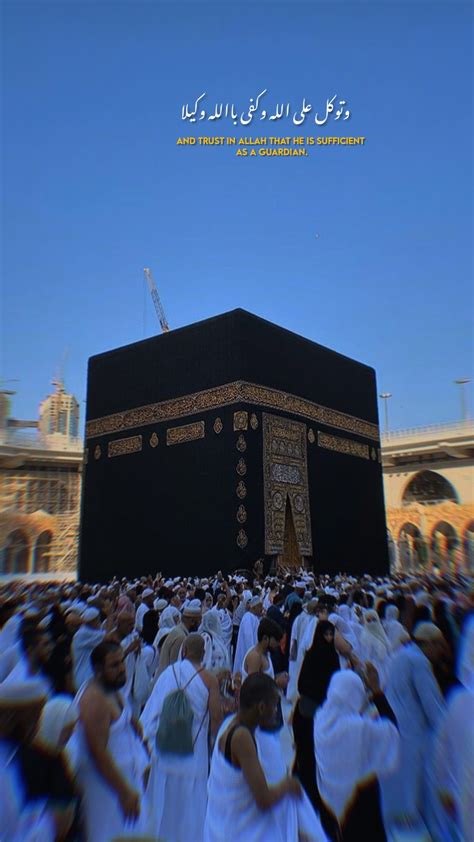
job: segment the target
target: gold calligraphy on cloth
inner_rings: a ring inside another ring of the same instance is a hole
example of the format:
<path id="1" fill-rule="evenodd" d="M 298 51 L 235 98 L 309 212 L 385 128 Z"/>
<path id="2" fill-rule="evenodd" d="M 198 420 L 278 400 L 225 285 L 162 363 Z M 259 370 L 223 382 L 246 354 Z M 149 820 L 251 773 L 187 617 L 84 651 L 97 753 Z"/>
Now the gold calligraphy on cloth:
<path id="1" fill-rule="evenodd" d="M 323 433 L 318 431 L 318 446 L 322 448 L 345 454 L 354 456 L 366 459 L 370 459 L 369 450 L 369 446 L 365 444 L 351 440 Z"/>
<path id="2" fill-rule="evenodd" d="M 142 436 L 140 435 L 114 440 L 108 443 L 108 458 L 139 452 L 142 450 Z"/>
<path id="3" fill-rule="evenodd" d="M 306 427 L 303 423 L 272 415 L 263 412 L 264 452 L 263 456 L 264 474 L 265 540 L 265 553 L 270 555 L 282 554 L 284 547 L 287 499 L 289 500 L 300 556 L 312 556 L 312 543 L 309 490 L 307 466 L 307 448 Z"/>
<path id="4" fill-rule="evenodd" d="M 200 421 L 190 424 L 176 427 L 168 428 L 166 432 L 166 445 L 173 445 L 204 438 L 205 434 L 205 421 Z"/>
<path id="5" fill-rule="evenodd" d="M 271 410 L 277 410 L 300 416 L 311 421 L 361 436 L 379 443 L 379 427 L 375 424 L 318 404 L 310 400 L 270 388 L 242 381 L 236 381 L 231 383 L 185 396 L 132 409 L 88 421 L 86 425 L 86 437 L 91 438 L 134 429 L 160 422 L 165 422 L 240 402 L 246 402 Z"/>

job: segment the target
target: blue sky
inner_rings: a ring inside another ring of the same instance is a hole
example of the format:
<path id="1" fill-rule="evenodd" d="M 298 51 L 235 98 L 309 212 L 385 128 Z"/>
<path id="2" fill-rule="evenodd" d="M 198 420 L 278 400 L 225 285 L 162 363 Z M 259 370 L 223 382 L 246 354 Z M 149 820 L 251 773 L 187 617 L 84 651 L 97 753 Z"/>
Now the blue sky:
<path id="1" fill-rule="evenodd" d="M 471 4 L 454 2 L 261 2 L 208 4 L 203 2 L 16 2 L 3 2 L 3 275 L 0 378 L 16 378 L 15 416 L 33 418 L 63 357 L 66 386 L 84 401 L 87 357 L 155 334 L 159 327 L 143 279 L 142 266 L 152 267 L 171 327 L 179 327 L 239 306 L 377 368 L 379 390 L 391 391 L 390 420 L 392 428 L 458 419 L 460 410 L 455 377 L 472 376 L 472 99 Z M 311 113 L 300 131 L 289 120 L 237 128 L 225 121 L 190 123 L 181 120 L 181 107 L 206 91 L 206 104 L 234 103 L 241 112 L 266 87 L 268 103 L 310 101 L 314 112 L 335 94 L 347 101 L 351 119 L 317 128 Z M 365 135 L 365 147 L 313 147 L 306 158 L 238 158 L 231 147 L 194 148 L 176 146 L 178 136 L 193 135 Z"/>

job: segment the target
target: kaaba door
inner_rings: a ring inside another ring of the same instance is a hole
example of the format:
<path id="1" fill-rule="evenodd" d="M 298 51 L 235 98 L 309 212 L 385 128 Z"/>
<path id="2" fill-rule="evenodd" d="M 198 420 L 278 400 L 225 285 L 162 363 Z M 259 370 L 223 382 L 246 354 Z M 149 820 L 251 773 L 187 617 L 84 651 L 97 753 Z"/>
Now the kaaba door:
<path id="1" fill-rule="evenodd" d="M 287 569 L 299 569 L 301 565 L 301 560 L 293 518 L 289 497 L 288 495 L 286 501 L 284 542 L 283 553 L 279 558 L 279 563 L 282 568 Z"/>

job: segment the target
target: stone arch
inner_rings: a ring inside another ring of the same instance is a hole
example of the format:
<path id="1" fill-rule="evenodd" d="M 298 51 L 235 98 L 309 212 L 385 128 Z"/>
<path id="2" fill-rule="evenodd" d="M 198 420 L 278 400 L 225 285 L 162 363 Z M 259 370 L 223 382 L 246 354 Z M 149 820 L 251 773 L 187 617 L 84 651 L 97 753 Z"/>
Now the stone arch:
<path id="1" fill-rule="evenodd" d="M 459 503 L 459 499 L 456 491 L 453 485 L 443 476 L 436 472 L 428 470 L 422 470 L 412 476 L 405 487 L 402 496 L 402 506 L 406 507 L 415 503 L 426 505 L 432 505 L 446 501 Z"/>
<path id="2" fill-rule="evenodd" d="M 405 522 L 400 529 L 398 540 L 399 555 L 401 568 L 405 571 L 411 571 L 425 567 L 428 560 L 428 551 L 422 534 L 418 526 L 410 522 Z"/>
<path id="3" fill-rule="evenodd" d="M 455 560 L 455 551 L 459 544 L 459 539 L 456 530 L 451 524 L 446 521 L 439 521 L 433 528 L 431 534 L 431 551 L 433 563 L 442 567 L 447 565 L 452 566 Z"/>
<path id="4" fill-rule="evenodd" d="M 33 559 L 33 572 L 38 573 L 45 573 L 49 571 L 49 554 L 53 536 L 52 531 L 46 530 L 41 532 L 36 542 Z"/>
<path id="5" fill-rule="evenodd" d="M 464 562 L 466 569 L 472 573 L 474 570 L 474 520 L 472 520 L 466 527 L 464 531 L 463 538 Z"/>
<path id="6" fill-rule="evenodd" d="M 20 529 L 16 529 L 7 536 L 3 562 L 4 568 L 2 572 L 6 574 L 27 573 L 29 564 L 30 552 L 30 545 L 26 533 Z"/>

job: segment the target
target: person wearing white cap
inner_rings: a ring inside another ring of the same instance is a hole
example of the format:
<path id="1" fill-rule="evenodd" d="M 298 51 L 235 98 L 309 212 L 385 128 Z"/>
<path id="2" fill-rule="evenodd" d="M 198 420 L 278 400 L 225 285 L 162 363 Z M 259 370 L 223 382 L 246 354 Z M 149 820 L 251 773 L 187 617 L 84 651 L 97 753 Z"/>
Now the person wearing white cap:
<path id="1" fill-rule="evenodd" d="M 104 640 L 107 633 L 111 628 L 112 624 L 112 619 L 111 606 L 108 606 L 109 616 L 108 614 L 105 630 L 101 627 L 99 610 L 91 607 L 86 607 L 81 614 L 82 624 L 76 633 L 73 638 L 71 650 L 73 663 L 73 671 L 75 690 L 79 691 L 82 685 L 92 677 L 93 673 L 90 658 L 92 652 L 95 647 Z"/>
<path id="2" fill-rule="evenodd" d="M 28 799 L 27 782 L 23 777 L 23 768 L 19 762 L 20 753 L 29 753 L 46 699 L 43 682 L 39 680 L 31 680 L 20 683 L 0 684 L 0 839 L 4 842 L 55 842 L 55 838 L 62 838 L 69 829 L 72 817 L 56 819 L 46 806 L 45 801 L 32 801 Z"/>
<path id="3" fill-rule="evenodd" d="M 161 616 L 162 612 L 167 608 L 168 604 L 167 600 L 166 600 L 162 598 L 158 598 L 160 599 L 155 599 L 153 606 L 160 616 Z"/>
<path id="4" fill-rule="evenodd" d="M 442 695 L 433 673 L 431 663 L 435 663 L 441 654 L 444 638 L 438 627 L 428 621 L 416 625 L 414 632 L 414 641 L 396 651 L 391 660 L 385 695 L 396 717 L 401 739 L 400 762 L 396 770 L 381 780 L 384 821 L 387 832 L 395 832 L 401 815 L 415 826 L 422 827 L 426 815 L 424 799 L 424 765 L 436 732 L 440 724 L 446 708 Z"/>
<path id="5" fill-rule="evenodd" d="M 183 611 L 181 621 L 171 630 L 161 648 L 159 665 L 157 672 L 157 677 L 170 665 L 178 661 L 182 644 L 189 633 L 197 631 L 201 622 L 202 616 L 201 603 L 199 599 L 191 600 Z"/>
<path id="6" fill-rule="evenodd" d="M 234 673 L 242 673 L 243 661 L 248 651 L 254 647 L 257 643 L 257 637 L 259 622 L 262 615 L 263 606 L 261 596 L 252 596 L 248 603 L 248 609 L 242 618 L 239 629 L 234 662 Z"/>
<path id="7" fill-rule="evenodd" d="M 293 603 L 298 602 L 302 603 L 306 587 L 304 580 L 297 580 L 294 585 L 294 589 L 287 597 L 285 603 L 285 610 L 288 611 L 291 607 Z"/>
<path id="8" fill-rule="evenodd" d="M 135 627 L 138 632 L 141 632 L 143 627 L 143 618 L 147 611 L 153 609 L 154 597 L 154 591 L 150 588 L 146 588 L 142 594 L 142 602 L 137 609 L 136 614 L 135 623 Z"/>

